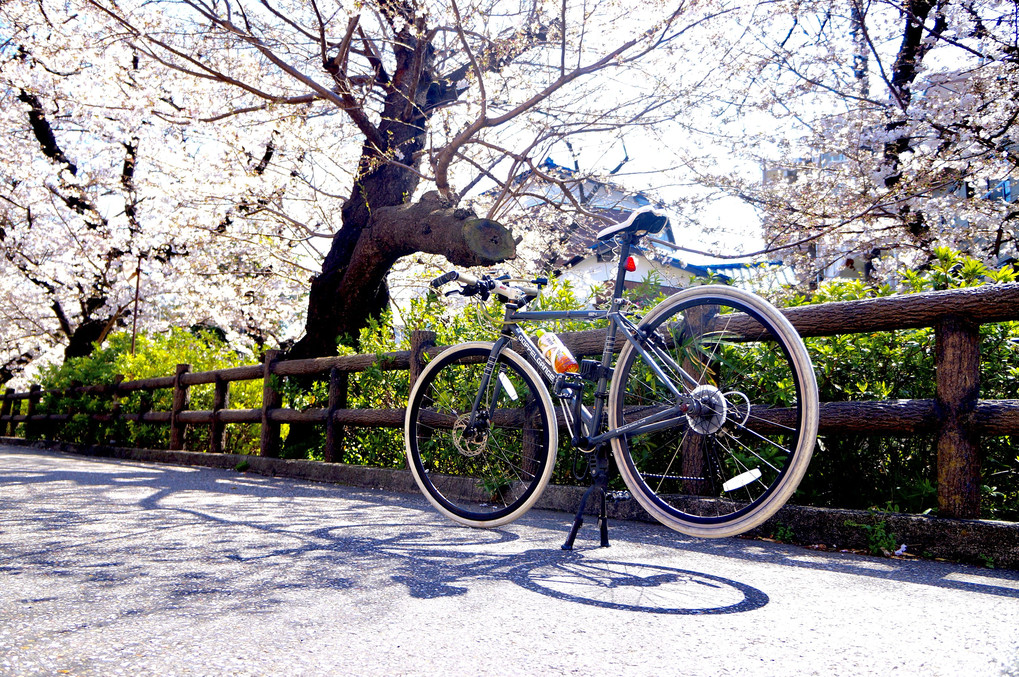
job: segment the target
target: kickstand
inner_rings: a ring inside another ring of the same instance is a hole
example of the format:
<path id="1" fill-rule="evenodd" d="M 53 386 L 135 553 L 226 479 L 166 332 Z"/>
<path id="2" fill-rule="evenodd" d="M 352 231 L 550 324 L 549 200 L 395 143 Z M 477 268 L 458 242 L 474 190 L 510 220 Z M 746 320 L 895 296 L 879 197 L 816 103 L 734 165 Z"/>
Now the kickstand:
<path id="1" fill-rule="evenodd" d="M 594 476 L 593 484 L 587 490 L 583 496 L 574 521 L 567 539 L 561 549 L 566 550 L 572 550 L 575 539 L 583 522 L 584 511 L 593 495 L 597 493 L 600 501 L 599 520 L 601 547 L 609 547 L 607 514 L 606 505 L 608 478 L 608 458 L 603 450 L 598 450 L 592 468 Z"/>

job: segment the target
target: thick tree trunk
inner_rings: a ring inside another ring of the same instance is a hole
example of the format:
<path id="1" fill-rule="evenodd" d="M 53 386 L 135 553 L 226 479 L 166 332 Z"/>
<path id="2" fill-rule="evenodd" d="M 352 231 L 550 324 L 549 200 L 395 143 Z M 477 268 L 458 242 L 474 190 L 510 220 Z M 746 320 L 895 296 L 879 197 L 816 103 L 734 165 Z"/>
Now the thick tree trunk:
<path id="1" fill-rule="evenodd" d="M 367 324 L 367 319 L 383 310 L 388 302 L 386 275 L 398 258 L 417 252 L 440 254 L 453 264 L 461 266 L 491 265 L 515 257 L 515 243 L 509 230 L 495 222 L 478 218 L 470 211 L 455 208 L 441 200 L 438 193 L 432 192 L 423 196 L 418 202 L 376 209 L 356 240 L 341 231 L 320 276 L 313 280 L 306 335 L 289 353 L 291 359 L 333 355 L 338 337 L 348 336 L 356 340 L 358 330 Z"/>
<path id="2" fill-rule="evenodd" d="M 68 337 L 68 344 L 64 352 L 66 359 L 77 357 L 84 357 L 92 354 L 95 342 L 101 343 L 106 337 L 112 324 L 112 319 L 83 319 L 79 325 Z"/>
<path id="3" fill-rule="evenodd" d="M 886 130 L 894 134 L 893 138 L 884 145 L 884 158 L 890 170 L 884 181 L 887 188 L 892 188 L 899 183 L 902 177 L 901 168 L 901 156 L 910 150 L 912 139 L 909 134 L 906 113 L 912 101 L 913 95 L 912 88 L 925 56 L 948 26 L 941 11 L 945 0 L 906 0 L 903 7 L 903 38 L 896 56 L 889 84 L 894 102 L 900 110 L 900 119 L 893 120 L 886 125 Z M 920 238 L 925 234 L 922 215 L 906 208 L 901 213 L 902 222 L 913 235 Z M 935 22 L 929 31 L 925 25 L 932 11 L 935 12 Z"/>
<path id="4" fill-rule="evenodd" d="M 391 75 L 383 61 L 376 61 L 376 86 L 385 92 L 385 102 L 376 126 L 364 116 L 364 109 L 351 110 L 355 120 L 367 133 L 351 195 L 342 209 L 342 227 L 336 234 L 320 274 L 312 281 L 305 336 L 288 353 L 293 359 L 335 354 L 337 339 L 346 337 L 356 345 L 360 328 L 367 325 L 368 318 L 384 310 L 389 301 L 386 277 L 396 259 L 416 252 L 437 253 L 460 266 L 489 265 L 515 256 L 515 245 L 509 232 L 497 223 L 478 219 L 471 213 L 442 202 L 436 194 L 428 193 L 415 203 L 408 202 L 417 191 L 421 176 L 414 169 L 425 146 L 428 121 L 435 110 L 457 99 L 467 66 L 442 76 L 436 73 L 435 47 L 430 43 L 438 31 L 426 29 L 426 17 L 417 15 L 413 5 L 383 6 L 383 13 L 397 25 L 404 25 L 392 43 L 393 67 Z M 332 74 L 341 90 L 349 86 L 341 61 L 327 60 L 325 69 Z"/>

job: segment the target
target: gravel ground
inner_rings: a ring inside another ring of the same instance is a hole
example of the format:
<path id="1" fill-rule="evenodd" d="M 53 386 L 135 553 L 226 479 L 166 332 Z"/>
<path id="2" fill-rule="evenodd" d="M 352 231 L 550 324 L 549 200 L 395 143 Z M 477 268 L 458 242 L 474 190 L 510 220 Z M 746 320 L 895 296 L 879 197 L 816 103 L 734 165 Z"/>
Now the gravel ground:
<path id="1" fill-rule="evenodd" d="M 617 522 L 610 525 L 611 548 L 598 548 L 595 525 L 585 525 L 574 553 L 560 551 L 571 517 L 562 513 L 534 511 L 508 527 L 488 532 L 457 527 L 439 518 L 420 497 L 203 469 L 96 459 L 0 446 L 0 675 L 539 675 L 550 674 L 691 675 L 1019 675 L 1019 572 L 919 561 L 879 559 L 735 539 L 700 541 L 648 524 Z"/>

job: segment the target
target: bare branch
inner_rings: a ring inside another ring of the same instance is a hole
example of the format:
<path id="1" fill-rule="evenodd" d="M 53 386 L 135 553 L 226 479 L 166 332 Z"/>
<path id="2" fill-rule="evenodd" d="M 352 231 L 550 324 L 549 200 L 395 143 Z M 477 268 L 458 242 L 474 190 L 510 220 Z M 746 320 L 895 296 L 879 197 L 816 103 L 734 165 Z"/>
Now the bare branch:
<path id="1" fill-rule="evenodd" d="M 311 41 L 316 41 L 317 37 L 294 21 L 288 16 L 274 8 L 267 0 L 260 0 L 261 4 L 275 17 Z M 320 29 L 322 26 L 321 17 L 318 13 L 318 9 L 317 5 L 313 0 L 312 3 L 319 21 Z"/>
<path id="2" fill-rule="evenodd" d="M 462 19 L 460 13 L 456 0 L 451 0 L 451 6 L 457 21 L 456 26 L 457 33 L 467 55 L 472 68 L 477 76 L 479 91 L 481 112 L 480 114 L 481 118 L 487 117 L 487 109 L 488 103 L 486 90 L 482 71 L 478 64 L 477 60 L 464 32 Z"/>
<path id="3" fill-rule="evenodd" d="M 244 114 L 268 109 L 278 105 L 297 105 L 311 103 L 322 99 L 318 94 L 309 94 L 307 95 L 297 96 L 284 99 L 275 100 L 265 104 L 240 108 L 229 111 L 209 117 L 199 119 L 203 122 L 216 122 L 231 117 Z"/>
<path id="4" fill-rule="evenodd" d="M 492 118 L 482 115 L 464 129 L 439 153 L 436 162 L 436 184 L 442 194 L 448 199 L 452 197 L 448 179 L 448 168 L 453 158 L 462 146 L 483 129 L 501 125 L 519 116 L 548 98 L 574 80 L 612 65 L 617 58 L 639 43 L 647 34 L 646 32 L 643 36 L 629 40 L 590 65 L 576 69 L 560 77 L 527 100 L 502 115 Z"/>

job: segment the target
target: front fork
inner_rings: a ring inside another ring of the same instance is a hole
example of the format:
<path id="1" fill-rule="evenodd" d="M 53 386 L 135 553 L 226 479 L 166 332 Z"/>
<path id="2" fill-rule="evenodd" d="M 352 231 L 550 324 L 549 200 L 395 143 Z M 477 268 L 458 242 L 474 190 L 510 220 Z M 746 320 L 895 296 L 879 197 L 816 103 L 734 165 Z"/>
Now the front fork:
<path id="1" fill-rule="evenodd" d="M 488 410 L 481 409 L 481 403 L 495 372 L 499 356 L 510 340 L 505 337 L 500 337 L 495 343 L 486 362 L 476 397 L 472 407 L 468 423 L 467 432 L 475 432 L 480 424 L 487 426 L 494 416 L 496 407 L 503 389 L 502 380 L 496 377 L 495 388 Z"/>

